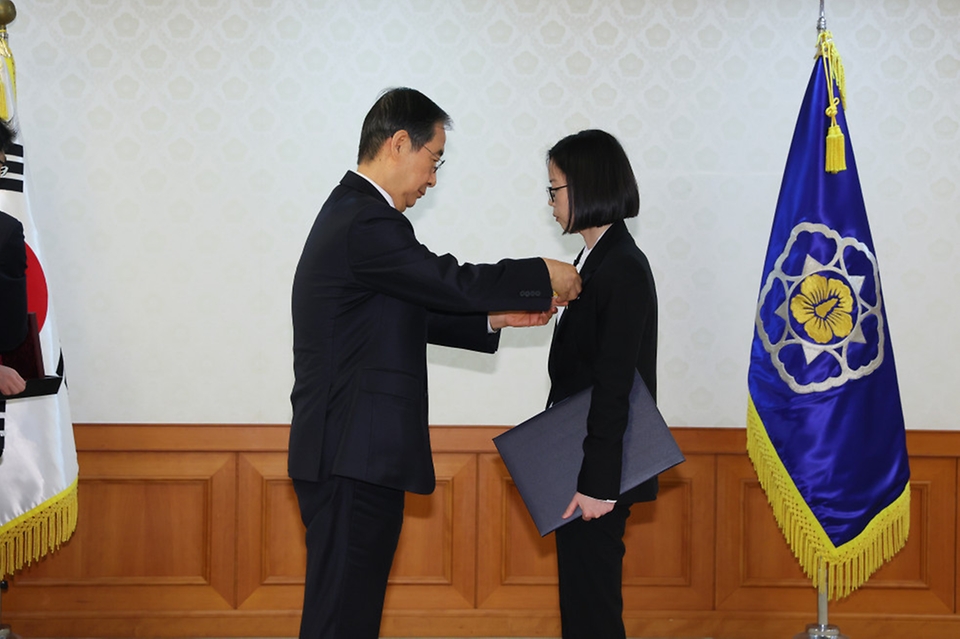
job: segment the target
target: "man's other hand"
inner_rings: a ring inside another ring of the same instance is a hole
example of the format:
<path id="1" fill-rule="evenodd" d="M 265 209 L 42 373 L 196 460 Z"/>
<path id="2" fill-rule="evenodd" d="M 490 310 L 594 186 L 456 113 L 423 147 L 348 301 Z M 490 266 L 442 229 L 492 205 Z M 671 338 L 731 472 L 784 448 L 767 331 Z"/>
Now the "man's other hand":
<path id="1" fill-rule="evenodd" d="M 551 308 L 547 311 L 538 312 L 536 311 L 517 311 L 495 312 L 488 315 L 490 325 L 493 330 L 499 330 L 504 327 L 529 327 L 542 326 L 548 323 L 551 318 L 556 314 L 557 308 L 555 304 L 551 304 Z"/>

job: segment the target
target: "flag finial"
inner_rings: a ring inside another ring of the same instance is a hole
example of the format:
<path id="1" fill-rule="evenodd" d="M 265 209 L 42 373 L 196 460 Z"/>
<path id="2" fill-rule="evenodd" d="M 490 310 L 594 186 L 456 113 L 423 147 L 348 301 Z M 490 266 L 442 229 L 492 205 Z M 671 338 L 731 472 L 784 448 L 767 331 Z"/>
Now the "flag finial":
<path id="1" fill-rule="evenodd" d="M 0 0 L 0 27 L 4 27 L 14 21 L 17 15 L 16 8 L 12 0 Z"/>
<path id="2" fill-rule="evenodd" d="M 826 31 L 826 24 L 824 4 L 824 0 L 820 0 L 820 13 L 817 24 L 818 33 L 822 33 Z"/>

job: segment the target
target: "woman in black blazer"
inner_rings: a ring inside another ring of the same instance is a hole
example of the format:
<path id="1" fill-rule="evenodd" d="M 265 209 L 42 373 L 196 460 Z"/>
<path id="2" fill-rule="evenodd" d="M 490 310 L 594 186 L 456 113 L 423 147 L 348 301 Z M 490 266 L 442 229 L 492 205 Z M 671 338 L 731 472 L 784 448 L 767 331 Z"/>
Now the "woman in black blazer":
<path id="1" fill-rule="evenodd" d="M 556 530 L 563 639 L 602 639 L 626 637 L 622 617 L 622 563 L 625 550 L 623 537 L 631 503 L 656 499 L 658 484 L 656 477 L 621 495 L 620 490 L 622 443 L 628 415 L 628 399 L 636 369 L 655 399 L 656 393 L 657 303 L 653 276 L 648 261 L 627 230 L 624 219 L 638 215 L 640 191 L 625 151 L 614 137 L 600 130 L 586 130 L 562 139 L 548 152 L 549 198 L 555 218 L 565 233 L 580 233 L 587 245 L 576 259 L 584 285 L 580 296 L 558 315 L 548 363 L 551 385 L 548 406 L 589 387 L 593 387 L 583 459 L 576 490 L 563 517 L 570 518 L 578 505 L 584 514 Z"/>

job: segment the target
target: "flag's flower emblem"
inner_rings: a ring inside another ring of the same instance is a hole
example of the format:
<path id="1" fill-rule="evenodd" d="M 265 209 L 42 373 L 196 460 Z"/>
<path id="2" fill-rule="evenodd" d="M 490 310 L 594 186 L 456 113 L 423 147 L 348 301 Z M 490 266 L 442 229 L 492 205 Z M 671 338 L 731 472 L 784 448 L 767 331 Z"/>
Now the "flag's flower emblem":
<path id="1" fill-rule="evenodd" d="M 853 328 L 851 313 L 853 306 L 853 298 L 849 287 L 842 280 L 825 277 L 819 274 L 813 274 L 804 279 L 801 284 L 799 293 L 792 298 L 790 308 L 794 318 L 803 325 L 806 334 L 819 344 L 825 344 L 836 338 L 848 337 Z"/>
<path id="2" fill-rule="evenodd" d="M 870 374 L 882 363 L 885 337 L 878 268 L 875 257 L 867 246 L 855 238 L 845 237 L 823 224 L 801 223 L 795 227 L 767 277 L 760 295 L 756 321 L 757 332 L 779 375 L 794 392 L 807 393 L 823 391 Z"/>

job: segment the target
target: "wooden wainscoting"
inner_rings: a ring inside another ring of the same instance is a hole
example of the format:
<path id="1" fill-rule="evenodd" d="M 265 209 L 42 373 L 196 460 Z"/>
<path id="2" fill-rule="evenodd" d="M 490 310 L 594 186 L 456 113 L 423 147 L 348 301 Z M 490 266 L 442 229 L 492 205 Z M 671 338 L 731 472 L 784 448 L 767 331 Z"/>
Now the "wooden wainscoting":
<path id="1" fill-rule="evenodd" d="M 79 425 L 75 426 L 80 462 L 80 518 L 76 534 L 60 551 L 15 575 L 3 600 L 4 621 L 23 636 L 92 637 L 166 637 L 295 636 L 298 629 L 305 551 L 295 495 L 286 474 L 287 427 L 256 425 Z M 628 524 L 624 582 L 625 621 L 630 636 L 737 638 L 791 637 L 816 619 L 816 594 L 786 546 L 747 457 L 743 429 L 676 428 L 675 433 L 688 461 L 663 475 L 659 500 L 635 506 Z M 553 537 L 540 538 L 491 442 L 500 427 L 436 427 L 432 429 L 438 485 L 432 496 L 407 495 L 405 523 L 388 591 L 382 632 L 384 636 L 560 636 Z M 959 637 L 960 535 L 958 531 L 960 432 L 911 431 L 908 436 L 912 470 L 911 534 L 906 547 L 859 591 L 831 607 L 831 620 L 856 639 L 895 635 L 942 639 Z"/>

